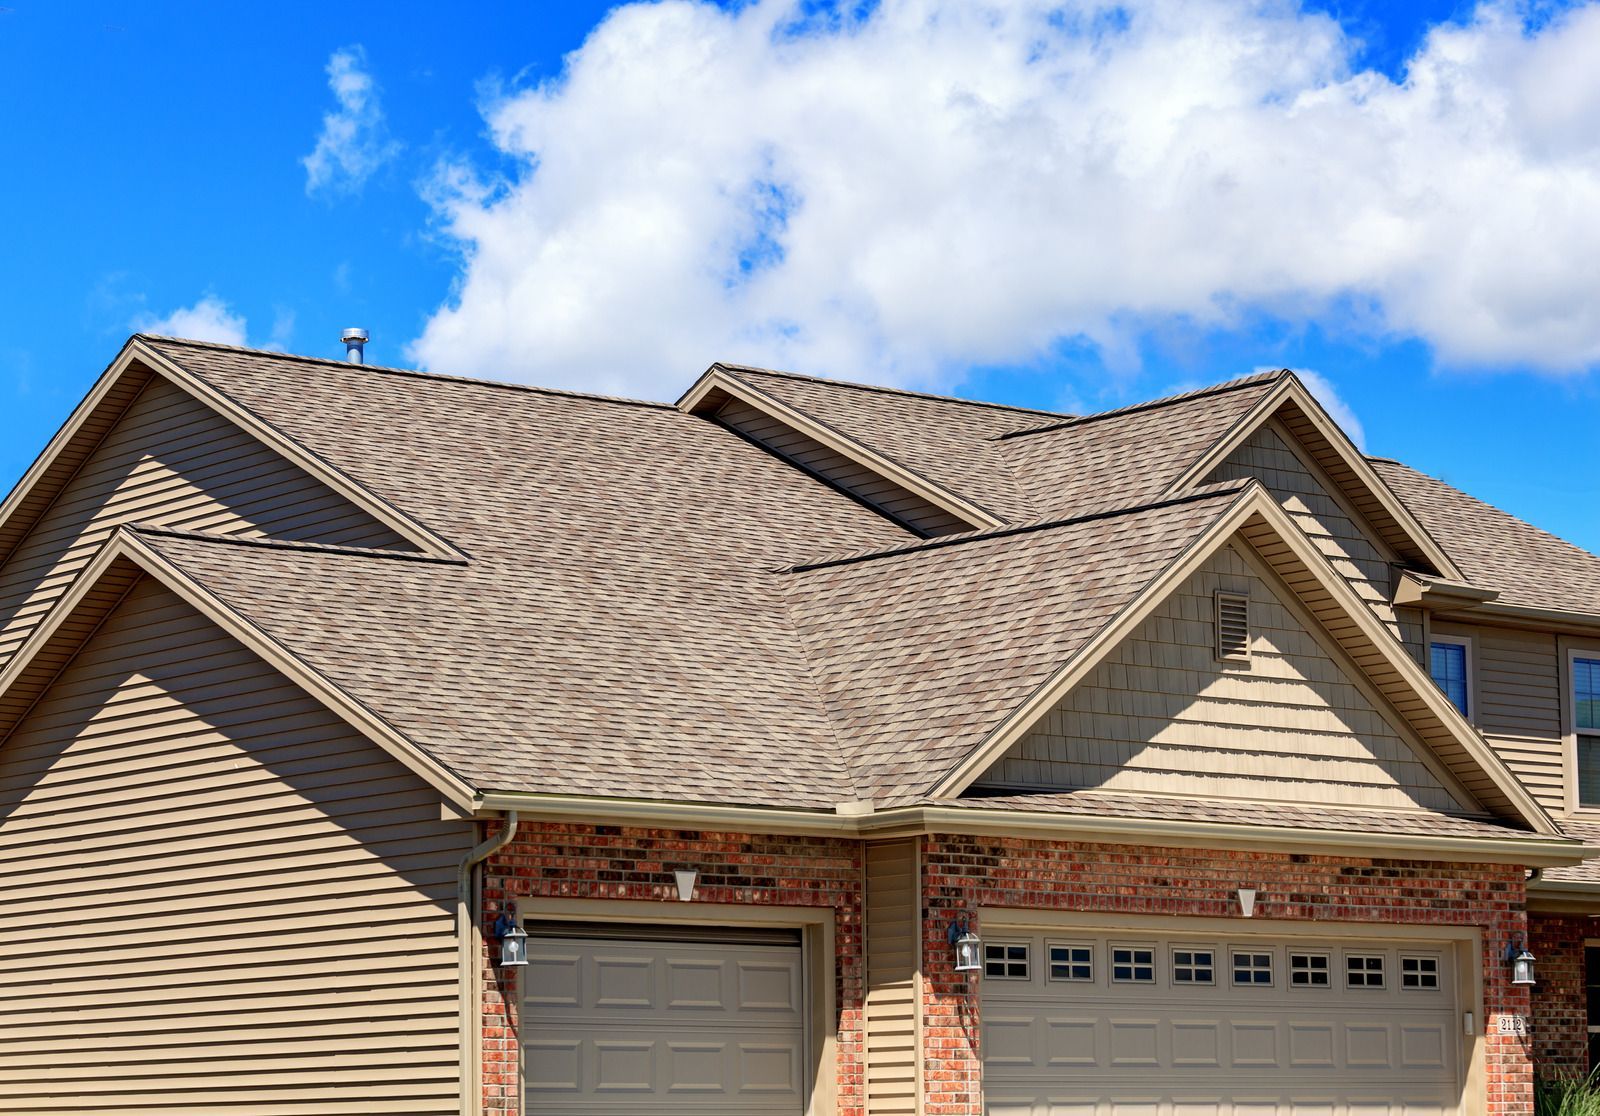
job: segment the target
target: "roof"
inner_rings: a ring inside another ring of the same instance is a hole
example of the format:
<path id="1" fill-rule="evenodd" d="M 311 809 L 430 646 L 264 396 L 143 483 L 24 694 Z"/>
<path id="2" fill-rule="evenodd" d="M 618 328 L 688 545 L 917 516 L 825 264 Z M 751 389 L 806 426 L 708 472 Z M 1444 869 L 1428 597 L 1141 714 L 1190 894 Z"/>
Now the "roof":
<path id="1" fill-rule="evenodd" d="M 1436 479 L 1395 461 L 1373 457 L 1372 465 L 1443 547 L 1450 553 L 1473 586 L 1499 591 L 1495 604 L 1600 614 L 1600 557 L 1584 550 Z"/>
<path id="2" fill-rule="evenodd" d="M 1099 416 L 1066 416 L 736 366 L 714 367 L 998 516 L 1000 527 L 928 540 L 720 425 L 675 406 L 142 336 L 133 347 L 241 416 L 436 546 L 416 554 L 242 540 L 160 529 L 131 530 L 159 560 L 475 790 L 828 810 L 865 797 L 883 805 L 921 803 L 1005 725 L 1253 492 L 1254 482 L 1176 488 L 1286 381 L 1274 372 Z M 1156 810 L 1103 797 L 1093 809 Z"/>

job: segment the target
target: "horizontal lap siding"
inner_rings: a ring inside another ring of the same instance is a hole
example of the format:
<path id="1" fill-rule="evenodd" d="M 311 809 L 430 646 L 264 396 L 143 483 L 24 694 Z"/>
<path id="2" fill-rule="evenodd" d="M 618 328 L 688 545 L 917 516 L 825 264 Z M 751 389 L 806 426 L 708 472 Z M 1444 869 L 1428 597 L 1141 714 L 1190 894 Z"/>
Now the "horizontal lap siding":
<path id="1" fill-rule="evenodd" d="M 0 1111 L 54 1113 L 248 1112 L 262 1116 L 333 1112 L 454 1113 L 458 1094 L 457 954 L 454 933 L 455 866 L 472 841 L 469 826 L 441 821 L 437 793 L 151 579 L 137 584 L 0 749 L 0 1089 Z M 94 960 L 82 959 L 84 930 L 97 934 Z"/>
<path id="2" fill-rule="evenodd" d="M 152 380 L 0 567 L 0 668 L 8 660 L 118 525 L 135 522 L 235 535 L 362 546 L 414 549 L 388 528 L 171 383 L 158 377 Z"/>
<path id="3" fill-rule="evenodd" d="M 1471 637 L 1475 657 L 1474 695 L 1477 705 L 1473 721 L 1505 763 L 1545 807 L 1558 810 L 1565 807 L 1565 745 L 1561 708 L 1561 666 L 1557 638 L 1552 634 L 1441 623 L 1434 624 L 1434 634 Z"/>
<path id="4" fill-rule="evenodd" d="M 865 854 L 866 1067 L 867 1109 L 874 1116 L 893 1116 L 918 1112 L 917 1029 L 919 911 L 916 842 L 904 841 L 868 845 Z"/>
<path id="5" fill-rule="evenodd" d="M 781 456 L 798 464 L 928 536 L 971 530 L 971 526 L 943 509 L 741 400 L 731 399 L 718 410 L 716 418 Z"/>

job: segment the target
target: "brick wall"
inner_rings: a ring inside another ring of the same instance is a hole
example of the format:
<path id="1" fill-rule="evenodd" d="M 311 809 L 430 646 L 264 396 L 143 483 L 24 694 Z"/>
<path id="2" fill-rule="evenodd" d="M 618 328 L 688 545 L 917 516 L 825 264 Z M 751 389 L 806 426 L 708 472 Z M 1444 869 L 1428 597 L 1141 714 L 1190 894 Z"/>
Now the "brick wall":
<path id="1" fill-rule="evenodd" d="M 1536 1071 L 1540 1077 L 1588 1072 L 1586 999 L 1584 957 L 1584 939 L 1597 936 L 1596 922 L 1587 915 L 1553 915 L 1529 914 L 1529 949 L 1535 954 L 1538 983 L 1532 995 L 1532 1029 Z"/>
<path id="2" fill-rule="evenodd" d="M 490 925 L 507 901 L 516 903 L 522 919 L 537 917 L 537 898 L 678 901 L 673 869 L 691 865 L 699 870 L 696 901 L 799 907 L 832 907 L 835 912 L 838 1116 L 864 1116 L 861 1041 L 863 970 L 860 929 L 862 868 L 859 842 L 833 839 L 682 831 L 570 824 L 522 825 L 514 841 L 485 864 L 483 895 L 483 925 Z M 483 1092 L 485 1113 L 519 1112 L 517 1016 L 512 987 L 492 964 L 499 947 L 490 943 L 483 964 Z"/>
<path id="3" fill-rule="evenodd" d="M 1416 923 L 1482 927 L 1484 934 L 1487 1022 L 1487 1116 L 1527 1116 L 1533 1103 L 1529 1040 L 1492 1034 L 1498 1014 L 1529 1014 L 1528 990 L 1511 986 L 1501 954 L 1508 939 L 1523 940 L 1525 931 L 1523 871 L 1516 867 L 1261 853 L 1234 853 L 956 836 L 924 838 L 924 1069 L 927 1116 L 981 1116 L 977 997 L 968 995 L 968 979 L 951 971 L 946 929 L 952 916 L 990 906 L 1172 916 L 1238 917 L 1235 888 L 1249 884 L 1260 889 L 1256 918 L 1337 922 Z"/>

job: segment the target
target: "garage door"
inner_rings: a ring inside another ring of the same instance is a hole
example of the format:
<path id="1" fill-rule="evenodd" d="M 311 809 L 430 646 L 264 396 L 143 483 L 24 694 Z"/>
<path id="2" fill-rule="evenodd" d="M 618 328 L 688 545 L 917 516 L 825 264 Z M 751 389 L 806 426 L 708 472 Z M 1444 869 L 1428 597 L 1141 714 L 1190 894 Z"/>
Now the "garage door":
<path id="1" fill-rule="evenodd" d="M 724 1113 L 740 1116 L 800 1116 L 805 1107 L 803 978 L 799 932 L 703 931 L 690 938 L 634 928 L 530 926 L 529 963 L 522 976 L 525 1109 L 531 1114 L 630 1116 L 661 1113 Z"/>
<path id="2" fill-rule="evenodd" d="M 1011 934 L 986 935 L 981 997 L 986 1110 L 992 1116 L 1432 1116 L 1458 1110 L 1464 1040 L 1457 1010 L 1452 948 L 1446 943 L 1341 940 L 1176 938 L 1131 935 Z"/>

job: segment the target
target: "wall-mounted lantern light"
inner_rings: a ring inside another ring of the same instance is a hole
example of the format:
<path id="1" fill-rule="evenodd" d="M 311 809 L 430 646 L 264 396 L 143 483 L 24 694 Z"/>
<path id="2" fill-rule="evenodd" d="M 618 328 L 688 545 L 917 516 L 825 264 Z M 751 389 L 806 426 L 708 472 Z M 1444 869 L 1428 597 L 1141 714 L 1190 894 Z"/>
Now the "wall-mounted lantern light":
<path id="1" fill-rule="evenodd" d="M 524 967 L 528 964 L 527 955 L 527 933 L 517 925 L 514 915 L 508 912 L 502 912 L 497 918 L 493 927 L 493 933 L 499 939 L 500 945 L 499 967 Z"/>
<path id="2" fill-rule="evenodd" d="M 696 885 L 698 874 L 698 870 L 675 870 L 677 894 L 679 900 L 687 902 L 692 899 Z"/>
<path id="3" fill-rule="evenodd" d="M 953 950 L 954 972 L 975 972 L 981 970 L 981 939 L 972 932 L 966 918 L 950 922 L 946 936 Z"/>
<path id="4" fill-rule="evenodd" d="M 1503 957 L 1511 968 L 1511 985 L 1530 986 L 1536 984 L 1534 965 L 1536 958 L 1524 945 L 1508 943 Z"/>

